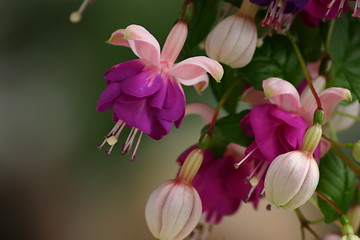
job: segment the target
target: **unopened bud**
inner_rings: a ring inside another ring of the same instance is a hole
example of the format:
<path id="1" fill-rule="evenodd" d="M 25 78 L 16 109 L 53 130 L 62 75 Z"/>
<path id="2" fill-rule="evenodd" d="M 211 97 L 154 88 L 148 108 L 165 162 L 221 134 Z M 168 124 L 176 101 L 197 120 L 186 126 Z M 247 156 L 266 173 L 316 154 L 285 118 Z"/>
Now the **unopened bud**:
<path id="1" fill-rule="evenodd" d="M 307 129 L 307 130 L 303 139 L 302 145 L 301 149 L 311 154 L 313 154 L 319 143 L 322 135 L 322 128 L 320 124 L 314 124 L 314 125 Z"/>
<path id="2" fill-rule="evenodd" d="M 279 207 L 290 210 L 296 209 L 308 201 L 315 191 L 319 180 L 319 170 L 316 162 L 311 153 L 303 151 L 293 151 L 278 156 L 271 164 L 267 172 L 265 179 L 265 194 L 268 201 Z"/>
<path id="3" fill-rule="evenodd" d="M 360 162 L 360 140 L 358 140 L 354 145 L 353 143 L 352 154 L 354 158 L 357 162 Z"/>
<path id="4" fill-rule="evenodd" d="M 253 57 L 257 41 L 257 30 L 253 18 L 245 16 L 241 14 L 236 14 L 228 17 L 223 20 L 211 31 L 206 40 L 206 52 L 209 57 L 220 62 L 228 65 L 233 68 L 238 68 L 243 67 L 249 63 Z"/>
<path id="5" fill-rule="evenodd" d="M 181 14 L 181 18 L 180 20 L 186 23 L 189 23 L 193 15 L 194 9 L 194 3 L 191 1 L 186 1 L 182 7 Z"/>
<path id="6" fill-rule="evenodd" d="M 187 156 L 179 174 L 178 179 L 185 182 L 186 183 L 190 184 L 198 171 L 202 163 L 203 159 L 203 152 L 201 149 L 195 148 L 197 149 L 192 150 L 190 154 Z"/>
<path id="7" fill-rule="evenodd" d="M 193 186 L 177 180 L 171 180 L 164 183 L 151 194 L 146 205 L 145 215 L 148 226 L 155 238 L 162 240 L 180 240 L 185 238 L 195 228 L 201 217 L 202 209 L 201 200 L 196 190 Z"/>
<path id="8" fill-rule="evenodd" d="M 347 215 L 342 215 L 340 219 L 340 221 L 342 225 L 342 232 L 343 236 L 339 239 L 342 240 L 359 240 L 360 238 L 355 235 L 354 232 L 353 227 L 351 225 L 349 219 L 345 216 Z"/>

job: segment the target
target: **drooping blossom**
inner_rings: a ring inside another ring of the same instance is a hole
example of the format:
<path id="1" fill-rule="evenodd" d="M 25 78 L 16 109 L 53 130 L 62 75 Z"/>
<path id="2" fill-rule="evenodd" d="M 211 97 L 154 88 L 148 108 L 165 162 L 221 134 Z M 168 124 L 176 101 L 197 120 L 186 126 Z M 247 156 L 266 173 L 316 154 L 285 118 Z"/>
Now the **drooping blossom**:
<path id="1" fill-rule="evenodd" d="M 255 174 L 253 162 L 247 162 L 236 169 L 233 165 L 243 158 L 245 148 L 236 144 L 229 144 L 222 157 L 217 157 L 208 149 L 204 151 L 204 157 L 203 162 L 198 172 L 191 183 L 197 190 L 202 201 L 203 211 L 203 222 L 199 230 L 196 234 L 207 234 L 202 229 L 216 223 L 219 223 L 224 216 L 234 214 L 238 209 L 242 201 L 251 201 L 256 209 L 258 205 L 261 191 L 263 190 L 263 183 L 257 182 L 258 174 Z M 215 112 L 214 108 L 204 103 L 197 102 L 188 104 L 186 108 L 186 115 L 192 114 L 196 114 L 201 116 L 205 124 L 210 123 Z M 196 146 L 194 145 L 180 155 L 177 161 L 182 167 L 184 161 Z"/>
<path id="2" fill-rule="evenodd" d="M 151 232 L 155 238 L 162 240 L 181 240 L 191 233 L 191 231 L 195 228 L 201 217 L 201 201 L 199 196 L 194 187 L 177 180 L 171 180 L 164 183 L 152 193 L 146 205 L 145 214 L 147 223 Z"/>
<path id="3" fill-rule="evenodd" d="M 228 65 L 233 68 L 238 68 L 246 66 L 251 60 L 256 49 L 257 35 L 257 29 L 254 21 L 254 17 L 259 7 L 248 0 L 243 1 L 243 2 L 239 12 L 224 19 L 215 26 L 209 34 L 206 40 L 206 52 L 208 56 L 220 62 Z"/>
<path id="4" fill-rule="evenodd" d="M 305 24 L 311 27 L 316 27 L 321 21 L 330 20 L 337 17 L 340 17 L 343 12 L 347 12 L 349 8 L 349 0 L 310 0 L 300 15 L 301 18 Z M 354 9 L 352 16 L 355 17 L 360 17 L 360 0 L 353 0 L 356 1 Z"/>
<path id="5" fill-rule="evenodd" d="M 320 124 L 313 124 L 306 132 L 300 149 L 282 154 L 275 158 L 275 159 L 270 165 L 265 178 L 265 193 L 267 200 L 276 206 L 289 210 L 296 209 L 308 201 L 315 191 L 319 181 L 319 169 L 316 161 L 313 156 L 314 152 L 318 145 L 322 135 L 322 128 Z"/>
<path id="6" fill-rule="evenodd" d="M 255 3 L 262 6 L 268 6 L 266 15 L 265 16 L 263 20 L 261 20 L 260 24 L 264 26 L 267 25 L 267 26 L 271 26 L 276 29 L 280 28 L 284 20 L 287 21 L 288 16 L 286 15 L 293 15 L 293 14 L 301 11 L 306 5 L 308 1 L 309 0 L 251 0 L 251 2 Z"/>
<path id="7" fill-rule="evenodd" d="M 262 191 L 263 187 L 262 183 L 260 184 L 254 180 L 250 183 L 252 176 L 253 165 L 251 162 L 242 164 L 238 169 L 234 169 L 234 164 L 238 162 L 243 156 L 245 148 L 235 144 L 230 144 L 222 157 L 216 158 L 209 149 L 205 150 L 203 163 L 200 168 L 192 183 L 198 192 L 202 202 L 203 210 L 203 214 L 207 223 L 214 224 L 219 223 L 224 216 L 231 215 L 235 213 L 240 206 L 242 201 L 252 202 L 255 208 L 258 206 L 260 192 Z M 183 164 L 184 160 L 195 147 L 196 146 L 192 146 L 179 156 L 177 162 L 181 165 Z"/>
<path id="8" fill-rule="evenodd" d="M 317 107 L 315 100 L 308 86 L 303 89 L 300 96 L 295 87 L 290 83 L 284 80 L 277 78 L 270 78 L 263 81 L 263 91 L 256 90 L 252 88 L 246 90 L 241 99 L 253 106 L 250 112 L 241 120 L 241 127 L 248 136 L 254 138 L 254 141 L 247 147 L 245 159 L 254 159 L 256 166 L 264 166 L 268 167 L 274 159 L 280 155 L 300 148 L 307 128 L 313 124 L 313 114 Z M 343 100 L 350 100 L 351 96 L 350 91 L 343 88 L 331 88 L 323 90 L 325 83 L 325 79 L 321 76 L 314 80 L 314 86 L 319 94 L 325 114 L 324 124 L 328 121 L 331 116 L 334 109 L 339 102 Z M 330 143 L 324 139 L 321 139 L 320 143 L 314 154 L 318 158 L 324 155 L 330 147 Z"/>
<path id="9" fill-rule="evenodd" d="M 162 240 L 181 240 L 191 233 L 198 223 L 201 217 L 202 209 L 202 204 L 198 193 L 192 184 L 193 179 L 202 164 L 204 155 L 202 150 L 198 148 L 194 148 L 187 156 L 176 179 L 168 181 L 164 183 L 152 193 L 147 202 L 145 210 L 145 215 L 148 226 L 155 238 Z"/>
<path id="10" fill-rule="evenodd" d="M 103 147 L 106 142 L 111 146 L 107 153 L 109 155 L 125 125 L 132 128 L 128 138 L 122 149 L 123 154 L 130 150 L 138 132 L 140 132 L 132 158 L 133 159 L 143 132 L 154 139 L 158 140 L 168 134 L 173 124 L 178 128 L 184 116 L 185 110 L 185 97 L 181 84 L 194 86 L 198 91 L 202 91 L 208 84 L 207 72 L 218 81 L 222 78 L 223 70 L 219 63 L 206 57 L 201 56 L 189 58 L 178 63 L 174 63 L 184 45 L 187 35 L 187 24 L 179 21 L 173 28 L 167 38 L 162 51 L 156 39 L 144 28 L 138 25 L 131 25 L 126 28 L 115 31 L 108 42 L 113 45 L 130 47 L 140 59 L 117 64 L 108 70 L 105 75 L 107 86 L 101 95 L 96 109 L 101 112 L 111 109 L 114 111 L 113 120 L 116 124 L 99 147 Z"/>

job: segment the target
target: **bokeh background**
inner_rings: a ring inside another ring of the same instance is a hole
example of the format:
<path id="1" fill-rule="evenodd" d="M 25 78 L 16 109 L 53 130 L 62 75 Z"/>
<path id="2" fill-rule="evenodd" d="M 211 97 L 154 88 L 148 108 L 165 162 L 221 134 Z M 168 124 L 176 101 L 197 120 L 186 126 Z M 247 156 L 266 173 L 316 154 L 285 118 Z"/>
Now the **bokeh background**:
<path id="1" fill-rule="evenodd" d="M 144 136 L 135 162 L 128 162 L 129 156 L 120 156 L 120 145 L 114 149 L 112 156 L 108 157 L 96 147 L 112 127 L 111 112 L 97 113 L 95 109 L 99 95 L 105 86 L 103 74 L 112 65 L 135 58 L 130 49 L 104 44 L 114 30 L 134 23 L 144 25 L 162 44 L 179 13 L 182 0 L 122 0 L 99 0 L 88 7 L 80 24 L 69 23 L 69 14 L 80 6 L 82 0 L 15 0 L 9 1 L 1 0 L 0 5 L 0 214 L 1 224 L 0 239 L 73 240 L 94 240 L 153 239 L 145 224 L 144 207 L 150 193 L 163 182 L 174 177 L 178 169 L 175 160 L 179 154 L 198 139 L 202 123 L 200 117 L 190 116 L 184 120 L 181 129 L 175 129 L 159 143 Z M 267 204 L 264 200 L 256 212 L 250 205 L 244 204 L 235 216 L 225 218 L 222 225 L 215 227 L 209 239 L 300 239 L 299 225 L 294 213 L 274 208 L 270 213 L 264 209 Z M 201 100 L 216 105 L 209 89 L 200 98 L 192 88 L 185 88 L 189 101 Z M 320 216 L 316 209 L 310 206 L 304 210 L 311 220 Z M 336 230 L 334 226 L 320 225 L 320 232 Z M 351 136 L 344 134 L 342 139 L 352 141 Z"/>

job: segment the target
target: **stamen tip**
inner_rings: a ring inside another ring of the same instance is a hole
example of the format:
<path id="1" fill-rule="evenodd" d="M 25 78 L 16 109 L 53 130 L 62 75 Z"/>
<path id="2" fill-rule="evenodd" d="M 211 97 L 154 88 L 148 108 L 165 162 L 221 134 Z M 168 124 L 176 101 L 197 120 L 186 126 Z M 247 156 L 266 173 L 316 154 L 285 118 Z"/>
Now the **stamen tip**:
<path id="1" fill-rule="evenodd" d="M 78 23 L 81 19 L 82 17 L 81 13 L 80 13 L 77 11 L 71 13 L 69 18 L 70 22 L 74 23 Z"/>
<path id="2" fill-rule="evenodd" d="M 269 203 L 266 207 L 267 212 L 268 211 L 272 211 L 271 210 L 272 205 L 270 204 Z"/>

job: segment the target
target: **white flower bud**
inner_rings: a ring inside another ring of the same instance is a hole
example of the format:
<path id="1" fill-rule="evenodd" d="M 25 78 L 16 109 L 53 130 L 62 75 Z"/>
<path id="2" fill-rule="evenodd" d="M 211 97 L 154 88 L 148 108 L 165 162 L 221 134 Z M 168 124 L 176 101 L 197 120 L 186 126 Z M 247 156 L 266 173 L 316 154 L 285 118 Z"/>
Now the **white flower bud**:
<path id="1" fill-rule="evenodd" d="M 166 240 L 180 240 L 186 238 L 196 226 L 200 219 L 202 211 L 202 206 L 200 198 L 195 188 L 189 184 L 185 184 L 182 180 L 171 180 L 164 183 L 152 193 L 148 200 L 145 211 L 146 220 L 149 228 L 152 233 L 157 239 Z"/>
<path id="2" fill-rule="evenodd" d="M 233 68 L 238 68 L 243 67 L 250 62 L 256 49 L 257 37 L 257 29 L 252 17 L 246 16 L 240 13 L 232 15 L 223 20 L 211 31 L 206 40 L 206 52 L 209 57 L 220 62 L 228 65 Z"/>
<path id="3" fill-rule="evenodd" d="M 319 171 L 317 163 L 311 154 L 304 151 L 293 151 L 278 156 L 271 164 L 267 172 L 265 179 L 265 193 L 268 201 L 279 207 L 290 210 L 296 209 L 308 201 L 315 191 L 319 180 Z"/>
<path id="4" fill-rule="evenodd" d="M 338 239 L 341 240 L 360 240 L 360 238 L 357 236 L 353 234 L 349 234 L 351 235 L 345 235 Z"/>

